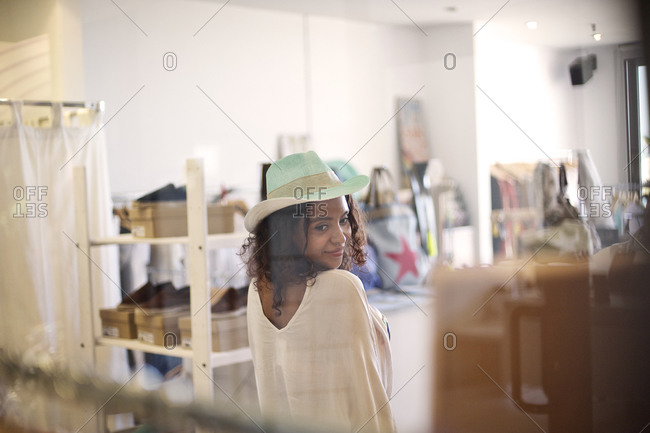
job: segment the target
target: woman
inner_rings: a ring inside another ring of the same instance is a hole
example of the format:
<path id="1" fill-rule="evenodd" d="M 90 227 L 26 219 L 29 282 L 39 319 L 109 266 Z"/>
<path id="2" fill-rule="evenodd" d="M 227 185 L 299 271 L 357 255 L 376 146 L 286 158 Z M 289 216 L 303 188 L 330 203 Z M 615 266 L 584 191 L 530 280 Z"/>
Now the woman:
<path id="1" fill-rule="evenodd" d="M 387 326 L 383 315 L 368 303 L 361 281 L 348 270 L 353 262 L 360 266 L 366 261 L 363 252 L 365 237 L 358 208 L 351 196 L 369 183 L 368 176 L 357 176 L 342 183 L 314 151 L 286 156 L 272 165 L 266 175 L 268 198 L 251 209 L 244 220 L 250 235 L 242 249 L 251 279 L 248 302 L 248 330 L 262 414 L 268 419 L 293 423 L 309 423 L 330 431 L 393 432 L 395 428 L 389 403 L 392 381 L 392 368 Z"/>

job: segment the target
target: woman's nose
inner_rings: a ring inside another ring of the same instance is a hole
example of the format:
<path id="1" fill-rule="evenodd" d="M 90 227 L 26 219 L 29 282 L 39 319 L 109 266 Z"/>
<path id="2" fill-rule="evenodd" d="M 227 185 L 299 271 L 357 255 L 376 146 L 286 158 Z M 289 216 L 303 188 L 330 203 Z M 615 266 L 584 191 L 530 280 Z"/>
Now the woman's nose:
<path id="1" fill-rule="evenodd" d="M 337 245 L 342 245 L 346 243 L 347 237 L 343 229 L 344 228 L 339 227 L 334 230 L 334 232 L 332 238 L 332 243 L 336 244 Z"/>

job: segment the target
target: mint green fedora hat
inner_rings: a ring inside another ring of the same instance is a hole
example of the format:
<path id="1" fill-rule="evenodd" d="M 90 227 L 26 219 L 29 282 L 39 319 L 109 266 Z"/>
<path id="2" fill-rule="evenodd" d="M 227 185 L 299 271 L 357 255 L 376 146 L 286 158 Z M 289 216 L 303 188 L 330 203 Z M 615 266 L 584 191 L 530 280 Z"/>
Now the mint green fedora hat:
<path id="1" fill-rule="evenodd" d="M 268 168 L 266 175 L 267 199 L 259 203 L 249 210 L 245 217 L 244 224 L 246 229 L 250 232 L 254 230 L 259 222 L 269 215 L 278 210 L 301 203 L 323 201 L 354 193 L 362 189 L 368 185 L 370 179 L 365 175 L 359 175 L 342 182 L 330 168 L 313 150 L 308 152 L 289 155 L 277 161 Z"/>

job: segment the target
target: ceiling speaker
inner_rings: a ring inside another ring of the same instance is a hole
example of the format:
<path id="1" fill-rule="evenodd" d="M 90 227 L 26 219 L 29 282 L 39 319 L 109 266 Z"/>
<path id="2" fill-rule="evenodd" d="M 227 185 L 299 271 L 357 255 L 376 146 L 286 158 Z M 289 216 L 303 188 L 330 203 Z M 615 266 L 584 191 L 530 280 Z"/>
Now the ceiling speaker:
<path id="1" fill-rule="evenodd" d="M 579 57 L 572 61 L 569 67 L 572 85 L 581 85 L 587 82 L 593 75 L 593 71 L 597 69 L 597 60 L 595 54 L 590 54 L 590 55 Z"/>

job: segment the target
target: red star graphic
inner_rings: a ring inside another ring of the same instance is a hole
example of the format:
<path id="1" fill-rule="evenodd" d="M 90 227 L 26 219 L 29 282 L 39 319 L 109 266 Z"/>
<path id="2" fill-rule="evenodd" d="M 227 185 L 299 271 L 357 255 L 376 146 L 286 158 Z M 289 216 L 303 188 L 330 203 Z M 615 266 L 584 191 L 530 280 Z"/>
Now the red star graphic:
<path id="1" fill-rule="evenodd" d="M 402 277 L 408 272 L 412 272 L 414 276 L 418 277 L 418 271 L 416 267 L 417 256 L 416 252 L 412 251 L 409 247 L 404 237 L 402 235 L 401 239 L 402 247 L 402 252 L 398 253 L 386 253 L 386 256 L 399 263 L 399 270 L 398 275 L 395 281 L 399 282 Z"/>

